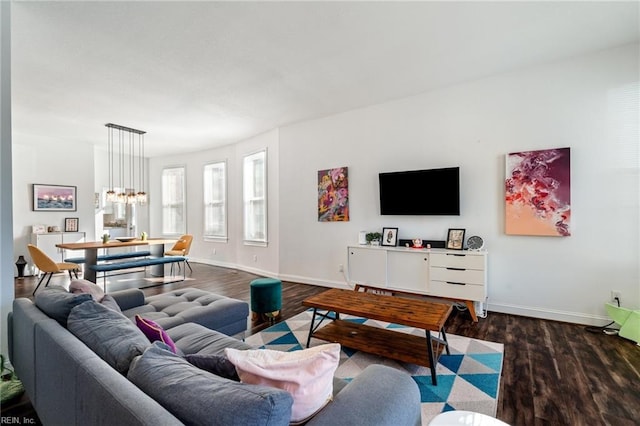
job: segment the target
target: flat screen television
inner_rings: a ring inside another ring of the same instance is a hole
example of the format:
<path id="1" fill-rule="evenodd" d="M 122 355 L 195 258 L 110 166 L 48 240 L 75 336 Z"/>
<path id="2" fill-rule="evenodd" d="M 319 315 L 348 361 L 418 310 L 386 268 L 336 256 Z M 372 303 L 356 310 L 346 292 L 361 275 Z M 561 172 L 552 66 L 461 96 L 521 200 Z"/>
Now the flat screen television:
<path id="1" fill-rule="evenodd" d="M 379 183 L 380 209 L 381 215 L 460 215 L 459 167 L 394 172 L 379 173 Z"/>

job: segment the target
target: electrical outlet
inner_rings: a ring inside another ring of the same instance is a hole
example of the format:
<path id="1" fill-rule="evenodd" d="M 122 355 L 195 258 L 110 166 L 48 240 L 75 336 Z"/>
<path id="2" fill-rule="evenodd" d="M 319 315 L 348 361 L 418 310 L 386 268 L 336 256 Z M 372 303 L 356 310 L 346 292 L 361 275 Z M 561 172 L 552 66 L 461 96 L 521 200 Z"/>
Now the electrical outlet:
<path id="1" fill-rule="evenodd" d="M 343 272 L 344 270 L 343 264 L 339 264 L 338 266 L 338 270 L 339 272 Z"/>
<path id="2" fill-rule="evenodd" d="M 621 302 L 621 292 L 617 290 L 611 290 L 611 302 L 616 302 L 616 298 L 618 302 Z"/>
<path id="3" fill-rule="evenodd" d="M 253 255 L 253 262 L 257 262 L 258 258 L 257 255 Z"/>
<path id="4" fill-rule="evenodd" d="M 216 248 L 213 248 L 212 254 L 215 255 L 216 255 L 217 251 L 216 252 Z"/>

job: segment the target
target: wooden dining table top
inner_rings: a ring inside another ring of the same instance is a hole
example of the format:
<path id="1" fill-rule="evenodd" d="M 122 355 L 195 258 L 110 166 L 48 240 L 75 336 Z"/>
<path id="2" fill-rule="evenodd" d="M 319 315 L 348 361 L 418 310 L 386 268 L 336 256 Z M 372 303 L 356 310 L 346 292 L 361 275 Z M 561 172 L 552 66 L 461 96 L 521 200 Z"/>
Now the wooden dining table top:
<path id="1" fill-rule="evenodd" d="M 93 249 L 110 248 L 134 246 L 138 246 L 162 244 L 172 244 L 176 242 L 176 239 L 151 238 L 144 240 L 137 239 L 130 241 L 118 241 L 117 239 L 111 240 L 105 243 L 101 241 L 64 243 L 56 244 L 56 247 L 71 250 L 80 250 Z"/>

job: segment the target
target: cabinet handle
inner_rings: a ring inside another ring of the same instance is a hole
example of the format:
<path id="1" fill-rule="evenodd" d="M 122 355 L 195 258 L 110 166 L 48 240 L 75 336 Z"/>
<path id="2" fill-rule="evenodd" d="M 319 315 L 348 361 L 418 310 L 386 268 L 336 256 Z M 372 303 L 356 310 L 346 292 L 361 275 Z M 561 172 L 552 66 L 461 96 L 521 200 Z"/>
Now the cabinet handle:
<path id="1" fill-rule="evenodd" d="M 466 283 L 456 282 L 452 282 L 448 281 L 445 283 L 453 285 L 462 285 L 462 286 L 466 285 Z"/>
<path id="2" fill-rule="evenodd" d="M 463 254 L 460 254 L 446 253 L 447 256 L 453 256 L 464 257 L 467 255 Z"/>
<path id="3" fill-rule="evenodd" d="M 445 268 L 448 270 L 461 271 L 466 271 L 466 269 L 464 268 L 449 267 Z"/>

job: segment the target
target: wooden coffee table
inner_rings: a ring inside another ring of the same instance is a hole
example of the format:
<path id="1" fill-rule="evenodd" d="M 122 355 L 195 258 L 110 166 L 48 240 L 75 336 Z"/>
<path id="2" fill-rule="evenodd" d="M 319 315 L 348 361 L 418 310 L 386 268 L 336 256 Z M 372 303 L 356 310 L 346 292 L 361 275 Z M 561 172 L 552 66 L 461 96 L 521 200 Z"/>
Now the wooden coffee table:
<path id="1" fill-rule="evenodd" d="M 304 300 L 302 305 L 314 308 L 307 344 L 309 348 L 311 337 L 338 343 L 350 348 L 414 364 L 430 367 L 433 385 L 437 385 L 436 365 L 443 350 L 449 351 L 444 325 L 452 310 L 451 304 L 432 302 L 425 300 L 383 295 L 340 289 L 332 289 Z M 425 330 L 425 337 L 418 336 L 382 328 L 365 325 L 340 319 L 341 313 L 402 325 L 409 326 Z M 319 327 L 326 318 L 333 321 L 322 328 Z M 438 337 L 431 336 L 431 331 L 438 332 Z M 323 313 L 317 310 L 329 311 Z"/>

